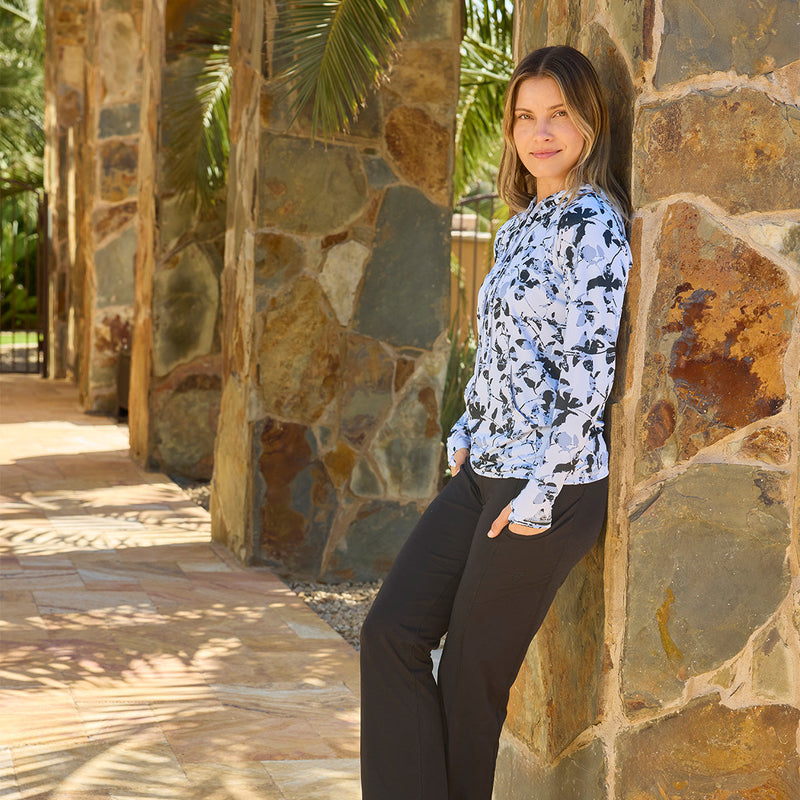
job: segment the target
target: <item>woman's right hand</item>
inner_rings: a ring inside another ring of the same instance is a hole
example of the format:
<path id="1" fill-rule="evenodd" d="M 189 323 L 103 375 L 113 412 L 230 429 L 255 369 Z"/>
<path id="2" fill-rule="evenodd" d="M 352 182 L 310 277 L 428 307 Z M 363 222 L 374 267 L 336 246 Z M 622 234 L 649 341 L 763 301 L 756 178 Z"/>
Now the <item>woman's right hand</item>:
<path id="1" fill-rule="evenodd" d="M 469 454 L 468 448 L 461 448 L 455 451 L 453 459 L 453 463 L 451 466 L 451 475 L 455 477 L 466 460 Z"/>

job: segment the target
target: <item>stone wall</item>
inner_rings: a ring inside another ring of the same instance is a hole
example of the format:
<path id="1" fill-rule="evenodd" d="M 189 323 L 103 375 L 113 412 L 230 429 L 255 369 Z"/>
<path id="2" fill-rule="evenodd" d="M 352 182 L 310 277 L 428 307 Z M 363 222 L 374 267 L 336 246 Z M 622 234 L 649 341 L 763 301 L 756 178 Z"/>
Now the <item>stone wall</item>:
<path id="1" fill-rule="evenodd" d="M 88 411 L 117 412 L 117 378 L 119 353 L 131 344 L 134 294 L 133 280 L 137 243 L 136 233 L 138 148 L 141 87 L 142 0 L 96 0 L 86 3 L 58 0 L 47 4 L 46 109 L 47 161 L 46 180 L 52 208 L 51 360 L 56 378 L 71 373 L 77 380 L 82 403 Z"/>
<path id="2" fill-rule="evenodd" d="M 177 103 L 185 103 L 186 87 L 194 84 L 194 76 L 203 66 L 197 57 L 186 51 L 185 42 L 196 33 L 195 17 L 198 0 L 147 4 L 148 24 L 144 71 L 145 94 L 139 180 L 139 259 L 137 268 L 135 345 L 133 349 L 130 414 L 131 444 L 134 458 L 149 466 L 198 479 L 210 479 L 221 390 L 220 287 L 225 235 L 225 200 L 220 196 L 208 210 L 201 210 L 192 195 L 181 194 L 171 182 L 167 163 L 176 157 L 177 146 L 166 111 Z M 200 129 L 200 109 L 195 112 Z"/>
<path id="3" fill-rule="evenodd" d="M 633 267 L 621 337 L 617 386 L 609 410 L 612 453 L 612 493 L 604 540 L 570 577 L 530 651 L 514 691 L 498 764 L 497 800 L 535 796 L 548 800 L 635 800 L 751 798 L 789 800 L 800 795 L 800 639 L 798 455 L 800 451 L 800 322 L 797 315 L 800 281 L 800 139 L 797 4 L 776 0 L 757 4 L 672 0 L 521 0 L 517 2 L 517 55 L 546 43 L 571 43 L 593 57 L 610 92 L 620 144 L 616 166 L 632 185 L 635 214 L 632 225 Z"/>
<path id="4" fill-rule="evenodd" d="M 446 357 L 454 119 L 458 71 L 459 5 L 449 0 L 430 0 L 422 8 L 385 85 L 372 94 L 349 135 L 311 144 L 307 118 L 291 121 L 273 78 L 270 34 L 276 22 L 272 2 L 242 0 L 234 4 L 231 173 L 223 293 L 223 395 L 215 458 L 212 505 L 214 536 L 247 562 L 272 564 L 281 572 L 333 580 L 374 578 L 384 573 L 437 484 L 440 459 L 439 403 Z"/>

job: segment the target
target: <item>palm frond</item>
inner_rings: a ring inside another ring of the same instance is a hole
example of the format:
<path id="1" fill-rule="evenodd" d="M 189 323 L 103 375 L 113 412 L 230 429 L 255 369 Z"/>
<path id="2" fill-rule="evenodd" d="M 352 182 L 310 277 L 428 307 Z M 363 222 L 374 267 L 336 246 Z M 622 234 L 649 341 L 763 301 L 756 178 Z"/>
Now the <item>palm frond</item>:
<path id="1" fill-rule="evenodd" d="M 465 7 L 466 30 L 461 45 L 460 92 L 456 123 L 455 197 L 460 197 L 480 181 L 494 179 L 502 147 L 502 123 L 505 89 L 514 66 L 511 53 L 512 37 L 512 6 L 505 0 L 470 0 Z"/>
<path id="2" fill-rule="evenodd" d="M 231 26 L 230 4 L 222 0 L 214 0 L 197 7 L 178 40 L 170 42 L 170 52 L 176 57 L 169 63 L 163 89 L 163 142 L 168 155 L 163 161 L 165 184 L 185 199 L 199 204 L 201 208 L 210 208 L 226 181 L 229 151 L 229 105 L 232 70 L 229 61 Z"/>
<path id="3" fill-rule="evenodd" d="M 278 68 L 277 79 L 291 98 L 291 110 L 296 116 L 311 103 L 312 139 L 320 130 L 325 138 L 338 131 L 347 129 L 363 104 L 369 90 L 378 83 L 387 70 L 413 11 L 415 0 L 284 0 L 278 3 L 279 16 L 275 31 L 274 58 Z"/>

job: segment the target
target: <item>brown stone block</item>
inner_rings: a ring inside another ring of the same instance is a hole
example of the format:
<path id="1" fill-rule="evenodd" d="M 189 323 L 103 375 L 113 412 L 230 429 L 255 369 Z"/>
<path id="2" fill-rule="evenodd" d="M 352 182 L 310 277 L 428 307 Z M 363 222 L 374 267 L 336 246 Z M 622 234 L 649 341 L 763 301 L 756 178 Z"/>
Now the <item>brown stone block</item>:
<path id="1" fill-rule="evenodd" d="M 676 193 L 691 192 L 708 196 L 731 213 L 798 208 L 800 204 L 800 172 L 795 168 L 800 159 L 800 110 L 774 101 L 760 93 L 747 88 L 728 92 L 695 92 L 660 106 L 642 108 L 637 121 L 634 139 L 634 206 L 638 207 Z"/>
<path id="2" fill-rule="evenodd" d="M 800 759 L 795 747 L 800 710 L 785 705 L 759 706 L 733 710 L 720 705 L 717 697 L 707 697 L 692 702 L 679 712 L 623 734 L 618 745 L 617 797 L 621 800 L 791 800 L 800 796 Z"/>
<path id="3" fill-rule="evenodd" d="M 729 233 L 705 212 L 684 202 L 670 207 L 663 224 L 659 246 L 661 261 L 658 284 L 651 306 L 641 400 L 638 411 L 637 476 L 643 478 L 661 468 L 686 459 L 732 431 L 778 412 L 787 399 L 782 365 L 793 326 L 797 300 L 782 269 Z"/>
<path id="4" fill-rule="evenodd" d="M 450 131 L 437 123 L 422 109 L 409 106 L 399 106 L 392 110 L 387 119 L 385 127 L 385 138 L 389 152 L 400 173 L 409 181 L 421 189 L 438 205 L 448 205 L 450 200 L 449 171 L 449 156 L 452 136 Z"/>
<path id="5" fill-rule="evenodd" d="M 100 195 L 102 199 L 111 202 L 117 202 L 135 196 L 137 190 L 138 144 L 121 141 L 102 141 L 98 147 L 98 158 L 100 166 Z"/>
<path id="6" fill-rule="evenodd" d="M 337 503 L 336 491 L 322 462 L 317 458 L 311 432 L 306 426 L 266 419 L 262 427 L 259 440 L 258 470 L 266 489 L 259 501 L 261 521 L 259 544 L 260 558 L 273 565 L 282 573 L 316 578 Z"/>
<path id="7" fill-rule="evenodd" d="M 135 200 L 117 205 L 102 207 L 94 211 L 92 218 L 95 233 L 96 241 L 100 242 L 110 235 L 119 232 L 133 220 L 137 212 L 138 204 Z"/>
<path id="8" fill-rule="evenodd" d="M 271 413 L 301 421 L 312 422 L 317 420 L 336 393 L 341 357 L 341 350 L 339 326 L 326 312 L 328 305 L 321 287 L 310 278 L 301 277 L 289 292 L 274 300 L 274 304 L 266 314 L 264 329 L 258 345 L 258 364 L 260 372 L 260 385 L 265 408 Z"/>
<path id="9" fill-rule="evenodd" d="M 351 475 L 356 461 L 356 452 L 345 443 L 339 443 L 335 448 L 325 453 L 322 460 L 334 484 L 337 488 L 341 488 Z"/>
<path id="10" fill-rule="evenodd" d="M 781 428 L 765 427 L 749 435 L 744 441 L 740 453 L 745 456 L 759 459 L 772 464 L 787 464 L 791 455 L 791 441 L 788 433 Z"/>

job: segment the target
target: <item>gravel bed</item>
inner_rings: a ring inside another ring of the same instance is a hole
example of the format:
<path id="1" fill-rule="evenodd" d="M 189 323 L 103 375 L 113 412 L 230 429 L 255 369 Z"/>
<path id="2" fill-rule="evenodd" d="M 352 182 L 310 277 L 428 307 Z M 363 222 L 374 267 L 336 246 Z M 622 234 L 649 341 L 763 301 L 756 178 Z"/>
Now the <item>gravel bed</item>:
<path id="1" fill-rule="evenodd" d="M 360 649 L 359 634 L 365 617 L 380 587 L 380 582 L 364 583 L 351 582 L 336 584 L 325 584 L 314 582 L 287 581 L 290 586 L 307 604 L 313 611 L 336 631 L 357 650 Z M 208 483 L 189 480 L 178 476 L 170 476 L 190 497 L 197 504 L 209 511 L 210 495 L 210 487 Z"/>
<path id="2" fill-rule="evenodd" d="M 337 584 L 323 584 L 315 582 L 301 582 L 289 581 L 290 586 L 307 604 L 315 612 L 357 650 L 360 650 L 359 637 L 361 627 L 380 587 L 381 582 L 362 583 L 352 582 Z"/>

